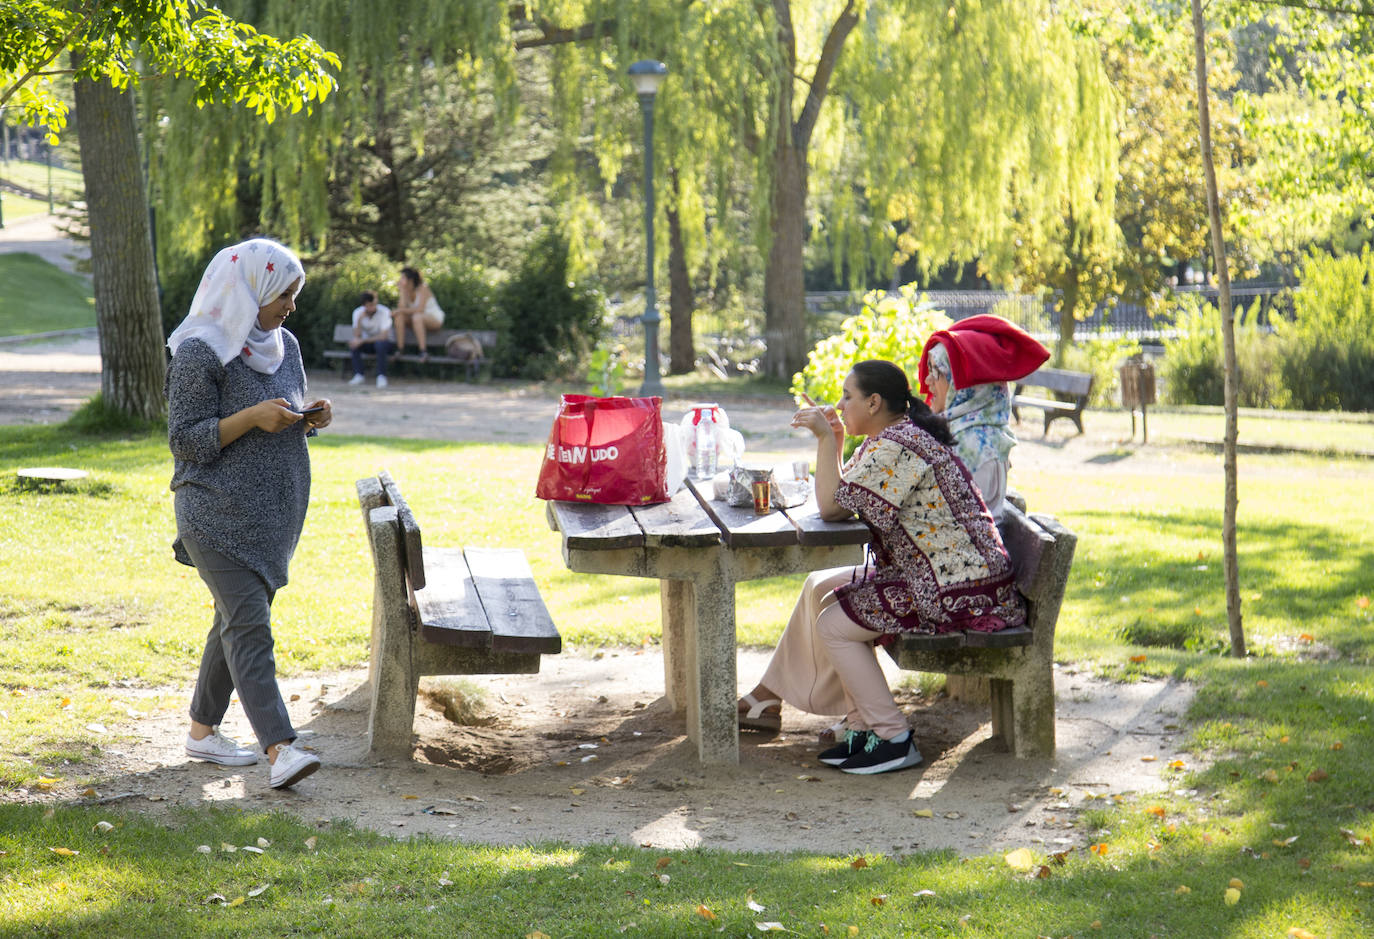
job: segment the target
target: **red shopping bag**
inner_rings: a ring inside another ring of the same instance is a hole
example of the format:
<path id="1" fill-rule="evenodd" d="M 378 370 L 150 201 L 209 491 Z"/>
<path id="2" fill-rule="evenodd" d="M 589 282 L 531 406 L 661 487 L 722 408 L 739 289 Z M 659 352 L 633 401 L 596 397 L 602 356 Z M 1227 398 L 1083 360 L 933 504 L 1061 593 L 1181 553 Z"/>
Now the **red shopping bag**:
<path id="1" fill-rule="evenodd" d="M 667 501 L 666 460 L 660 398 L 598 397 L 579 395 L 563 395 L 549 438 L 536 489 L 536 496 L 543 499 L 627 505 L 639 505 Z"/>

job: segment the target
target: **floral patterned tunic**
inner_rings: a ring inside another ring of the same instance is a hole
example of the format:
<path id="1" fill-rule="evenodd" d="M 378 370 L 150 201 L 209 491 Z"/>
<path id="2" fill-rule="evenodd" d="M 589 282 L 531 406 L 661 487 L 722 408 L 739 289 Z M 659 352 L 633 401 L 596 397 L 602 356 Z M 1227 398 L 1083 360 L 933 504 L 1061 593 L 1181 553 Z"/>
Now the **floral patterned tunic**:
<path id="1" fill-rule="evenodd" d="M 989 512 L 974 487 L 968 472 L 950 450 L 909 420 L 899 421 L 863 443 L 845 467 L 835 501 L 855 513 L 872 530 L 873 565 L 866 565 L 862 577 L 835 590 L 839 603 L 854 621 L 879 633 L 976 631 L 989 632 L 1026 624 L 1025 603 L 1016 589 L 1010 560 Z"/>

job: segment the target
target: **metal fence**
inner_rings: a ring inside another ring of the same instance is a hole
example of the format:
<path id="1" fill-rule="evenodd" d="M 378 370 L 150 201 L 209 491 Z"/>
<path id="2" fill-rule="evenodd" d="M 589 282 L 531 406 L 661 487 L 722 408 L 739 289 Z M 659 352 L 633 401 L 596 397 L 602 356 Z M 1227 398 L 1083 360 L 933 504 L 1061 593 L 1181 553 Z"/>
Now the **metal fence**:
<path id="1" fill-rule="evenodd" d="M 991 313 L 1008 319 L 1047 344 L 1058 340 L 1058 297 L 999 291 L 926 291 L 920 297 L 957 321 L 973 315 Z M 692 316 L 696 344 L 716 366 L 728 371 L 754 371 L 763 354 L 764 315 L 761 309 L 738 309 L 726 312 L 699 310 Z M 1075 325 L 1075 341 L 1084 341 L 1099 336 L 1133 338 L 1144 343 L 1159 343 L 1176 335 L 1176 319 L 1181 306 L 1165 298 L 1151 307 L 1125 301 L 1103 302 Z M 1294 289 L 1276 284 L 1234 285 L 1231 292 L 1238 323 L 1270 330 L 1275 319 L 1292 318 Z M 805 298 L 812 344 L 837 332 L 843 319 L 862 310 L 863 292 L 810 292 Z M 612 320 L 612 338 L 633 349 L 636 338 L 642 342 L 642 327 L 637 316 L 619 315 Z M 1199 285 L 1174 288 L 1174 294 L 1196 296 L 1203 303 L 1217 306 L 1217 287 Z M 659 335 L 666 350 L 668 322 L 665 313 Z"/>

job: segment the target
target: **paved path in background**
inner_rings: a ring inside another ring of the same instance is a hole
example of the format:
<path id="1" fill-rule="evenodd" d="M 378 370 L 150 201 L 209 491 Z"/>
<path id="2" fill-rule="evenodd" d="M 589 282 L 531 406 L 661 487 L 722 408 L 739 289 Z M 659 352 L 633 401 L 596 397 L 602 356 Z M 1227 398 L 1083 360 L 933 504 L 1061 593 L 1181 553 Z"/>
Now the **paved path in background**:
<path id="1" fill-rule="evenodd" d="M 89 243 L 70 240 L 57 226 L 57 218 L 46 215 L 37 215 L 6 222 L 4 228 L 0 230 L 0 253 L 32 253 L 69 272 L 76 272 L 77 263 L 89 259 Z"/>

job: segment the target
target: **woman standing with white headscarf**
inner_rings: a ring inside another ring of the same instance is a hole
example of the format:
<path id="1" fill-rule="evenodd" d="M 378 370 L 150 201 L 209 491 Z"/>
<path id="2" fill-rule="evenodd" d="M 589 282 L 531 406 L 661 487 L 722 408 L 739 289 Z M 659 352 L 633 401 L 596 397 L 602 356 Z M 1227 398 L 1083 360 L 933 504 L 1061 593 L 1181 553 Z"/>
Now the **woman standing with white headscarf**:
<path id="1" fill-rule="evenodd" d="M 218 728 L 235 690 L 270 764 L 269 783 L 274 789 L 290 786 L 319 768 L 319 758 L 294 746 L 295 734 L 276 681 L 270 615 L 274 593 L 287 582 L 287 569 L 303 525 L 309 497 L 310 471 L 306 436 L 329 424 L 333 416 L 328 398 L 306 403 L 306 378 L 296 338 L 282 327 L 305 280 L 301 262 L 288 248 L 267 239 L 253 239 L 221 250 L 207 268 L 187 316 L 167 340 L 172 357 L 167 377 L 169 444 L 176 463 L 172 480 L 177 524 L 176 559 L 195 567 L 212 594 L 215 611 L 191 704 L 187 754 L 230 767 L 257 763 L 258 753 L 219 733 Z"/>

